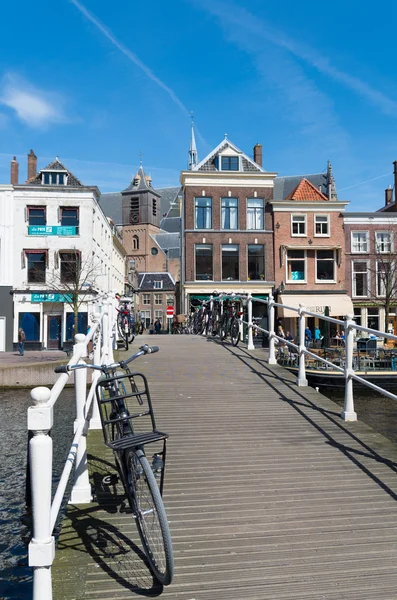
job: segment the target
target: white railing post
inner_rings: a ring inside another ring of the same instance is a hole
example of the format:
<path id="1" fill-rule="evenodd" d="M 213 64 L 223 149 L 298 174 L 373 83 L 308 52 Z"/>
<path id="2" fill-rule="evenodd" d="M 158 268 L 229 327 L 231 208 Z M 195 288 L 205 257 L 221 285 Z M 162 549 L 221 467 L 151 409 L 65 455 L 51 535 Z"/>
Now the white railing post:
<path id="1" fill-rule="evenodd" d="M 248 296 L 247 302 L 248 316 L 248 332 L 247 349 L 249 350 L 253 350 L 255 349 L 253 341 L 252 317 L 252 297 L 250 293 Z"/>
<path id="2" fill-rule="evenodd" d="M 306 321 L 305 316 L 303 313 L 304 307 L 300 304 L 298 314 L 299 312 L 299 365 L 298 376 L 296 380 L 297 385 L 301 387 L 305 387 L 309 384 L 306 378 L 305 365 L 305 323 Z"/>
<path id="3" fill-rule="evenodd" d="M 275 314 L 274 299 L 272 294 L 270 292 L 268 303 L 268 307 L 269 315 L 268 313 L 269 341 L 269 353 L 268 364 L 277 364 L 275 353 L 275 337 L 274 339 L 275 331 Z"/>
<path id="4" fill-rule="evenodd" d="M 108 353 L 109 363 L 113 363 L 114 361 L 113 349 L 114 345 L 114 338 L 113 340 L 114 332 L 114 316 L 115 310 L 112 299 L 113 298 L 109 297 L 107 302 L 108 310 Z"/>
<path id="5" fill-rule="evenodd" d="M 92 340 L 93 348 L 93 364 L 99 365 L 101 361 L 101 327 L 102 325 L 101 320 L 101 316 L 99 312 L 95 311 L 92 316 L 93 323 L 100 323 L 96 331 Z M 94 395 L 92 403 L 92 415 L 90 420 L 89 429 L 92 430 L 97 430 L 102 428 L 98 404 L 96 397 L 96 395 Z M 96 380 L 100 377 L 100 373 L 97 371 L 92 371 L 92 383 L 96 382 Z"/>
<path id="6" fill-rule="evenodd" d="M 346 421 L 357 421 L 357 415 L 354 409 L 353 386 L 353 380 L 350 374 L 354 373 L 353 366 L 354 328 L 351 326 L 354 325 L 353 315 L 347 315 L 345 318 L 345 391 L 344 408 L 341 414 L 342 419 Z"/>
<path id="7" fill-rule="evenodd" d="M 104 361 L 102 362 L 108 363 L 110 362 L 108 358 L 108 309 L 106 305 L 104 307 L 104 311 L 102 315 L 101 341 L 101 350 L 104 357 Z"/>
<path id="8" fill-rule="evenodd" d="M 83 433 L 80 439 L 76 454 L 76 463 L 73 488 L 71 494 L 70 503 L 75 504 L 88 503 L 92 501 L 91 489 L 89 481 L 86 446 L 87 448 L 86 437 Z M 85 419 L 85 407 L 87 392 L 87 369 L 77 369 L 74 371 L 75 385 L 76 417 L 74 424 L 74 432 L 76 432 L 79 426 L 84 425 Z M 76 334 L 75 339 L 74 354 L 78 353 L 85 349 L 85 336 L 82 334 Z M 84 364 L 84 361 L 80 360 L 79 364 Z"/>
<path id="9" fill-rule="evenodd" d="M 33 537 L 29 544 L 29 566 L 33 567 L 33 600 L 52 600 L 52 590 L 51 567 L 55 554 L 55 544 L 51 529 L 51 500 L 52 478 L 52 461 L 53 445 L 49 432 L 53 425 L 53 408 L 45 405 L 50 400 L 51 392 L 45 386 L 32 389 L 30 396 L 35 405 L 28 408 L 28 429 L 34 433 L 29 443 L 29 454 L 32 506 L 33 522 Z"/>

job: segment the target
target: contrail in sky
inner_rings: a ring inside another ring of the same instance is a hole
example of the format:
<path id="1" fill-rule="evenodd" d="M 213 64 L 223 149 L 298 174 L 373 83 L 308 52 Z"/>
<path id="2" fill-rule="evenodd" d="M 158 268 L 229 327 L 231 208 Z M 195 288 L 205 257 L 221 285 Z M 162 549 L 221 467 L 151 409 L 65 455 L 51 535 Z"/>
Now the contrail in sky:
<path id="1" fill-rule="evenodd" d="M 106 27 L 90 12 L 77 0 L 69 0 L 75 7 L 107 37 L 111 43 L 119 49 L 126 57 L 143 71 L 146 75 L 169 95 L 173 101 L 182 111 L 185 115 L 190 116 L 190 112 L 172 90 L 152 72 L 150 68 L 143 63 L 140 59 L 117 39 L 110 30 Z"/>

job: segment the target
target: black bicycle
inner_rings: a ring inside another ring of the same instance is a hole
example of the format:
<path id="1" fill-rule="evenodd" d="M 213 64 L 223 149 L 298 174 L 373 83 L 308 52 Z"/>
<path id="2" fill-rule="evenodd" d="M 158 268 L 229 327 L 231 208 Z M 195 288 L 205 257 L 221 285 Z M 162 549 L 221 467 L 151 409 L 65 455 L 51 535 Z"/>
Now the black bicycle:
<path id="1" fill-rule="evenodd" d="M 130 308 L 131 299 L 121 299 L 119 308 L 116 308 L 117 313 L 117 327 L 120 338 L 124 341 L 125 349 L 128 350 L 129 344 L 133 342 L 135 335 L 135 324 Z"/>
<path id="2" fill-rule="evenodd" d="M 140 356 L 159 351 L 157 346 L 144 345 L 132 356 L 126 360 L 106 365 L 79 364 L 72 366 L 65 365 L 55 368 L 55 373 L 65 373 L 82 368 L 90 368 L 103 372 L 96 385 L 96 395 L 100 411 L 105 444 L 113 449 L 119 474 L 149 563 L 154 575 L 162 585 L 169 585 L 173 579 L 174 562 L 171 536 L 162 498 L 166 457 L 166 440 L 169 436 L 157 429 L 147 379 L 142 373 L 131 373 L 127 365 Z M 161 448 L 154 453 L 151 465 L 145 453 L 145 446 L 156 442 Z"/>

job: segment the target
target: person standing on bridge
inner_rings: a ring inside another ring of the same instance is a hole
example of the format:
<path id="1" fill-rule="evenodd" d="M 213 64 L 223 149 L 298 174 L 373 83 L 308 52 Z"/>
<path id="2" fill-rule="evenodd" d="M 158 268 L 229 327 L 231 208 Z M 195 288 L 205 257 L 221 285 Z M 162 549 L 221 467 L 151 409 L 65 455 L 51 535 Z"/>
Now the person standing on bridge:
<path id="1" fill-rule="evenodd" d="M 24 330 L 21 328 L 19 328 L 18 333 L 18 350 L 21 356 L 25 355 L 24 354 L 24 348 L 26 337 Z"/>

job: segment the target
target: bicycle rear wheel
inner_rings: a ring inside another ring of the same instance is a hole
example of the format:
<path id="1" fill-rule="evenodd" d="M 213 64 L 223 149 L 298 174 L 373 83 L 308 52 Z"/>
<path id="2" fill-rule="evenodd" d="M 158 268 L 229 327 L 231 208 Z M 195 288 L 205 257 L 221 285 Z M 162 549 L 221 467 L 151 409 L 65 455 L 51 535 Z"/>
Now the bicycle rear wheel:
<path id="1" fill-rule="evenodd" d="M 240 339 L 240 327 L 239 323 L 237 319 L 234 319 L 231 326 L 230 333 L 232 344 L 235 348 L 238 344 Z"/>
<path id="2" fill-rule="evenodd" d="M 148 560 L 155 576 L 162 585 L 169 585 L 173 579 L 174 564 L 172 544 L 168 523 L 163 503 L 157 482 L 150 465 L 143 451 L 130 449 L 126 453 L 127 495 L 136 520 L 137 528 Z"/>

